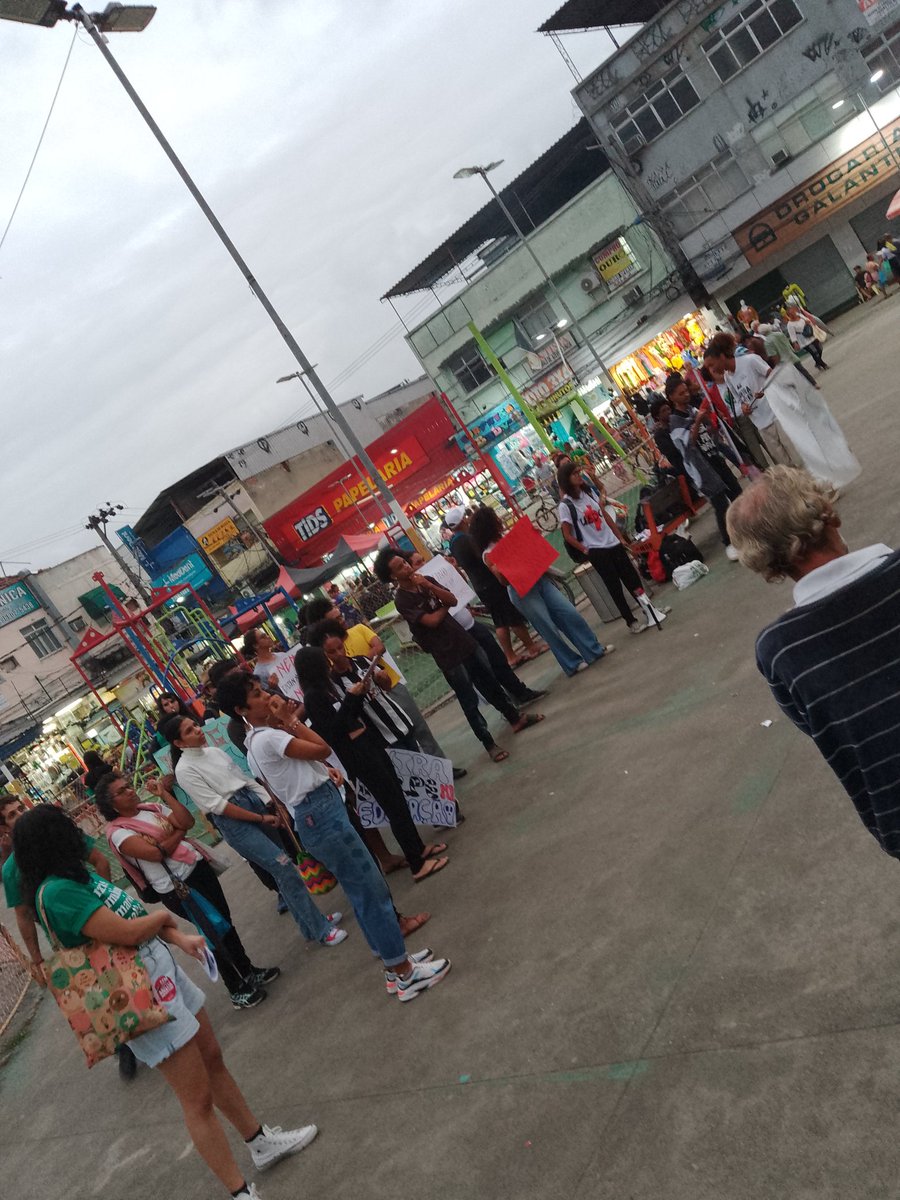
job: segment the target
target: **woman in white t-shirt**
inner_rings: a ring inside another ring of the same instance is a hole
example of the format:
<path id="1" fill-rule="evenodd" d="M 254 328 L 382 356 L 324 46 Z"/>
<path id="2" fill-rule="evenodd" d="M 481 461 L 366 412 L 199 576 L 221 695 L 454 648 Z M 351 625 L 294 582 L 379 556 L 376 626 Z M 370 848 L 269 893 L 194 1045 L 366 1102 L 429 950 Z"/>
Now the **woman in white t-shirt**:
<path id="1" fill-rule="evenodd" d="M 562 464 L 558 476 L 561 498 L 558 513 L 564 539 L 572 548 L 585 556 L 603 580 L 613 602 L 625 621 L 630 633 L 637 634 L 665 619 L 670 609 L 656 608 L 646 594 L 641 580 L 626 551 L 623 537 L 613 525 L 595 488 L 586 482 L 577 464 L 569 462 Z M 645 617 L 643 626 L 635 617 L 628 600 L 629 595 L 636 600 Z"/>
<path id="2" fill-rule="evenodd" d="M 193 922 L 194 917 L 177 893 L 175 885 L 186 884 L 212 906 L 229 926 L 216 941 L 214 952 L 219 972 L 231 996 L 233 1007 L 241 1009 L 254 1007 L 267 997 L 263 986 L 280 976 L 280 968 L 258 968 L 253 965 L 232 923 L 228 903 L 207 856 L 185 837 L 193 824 L 193 814 L 173 795 L 165 791 L 159 780 L 149 780 L 147 789 L 159 797 L 160 803 L 142 804 L 129 779 L 110 773 L 97 782 L 94 801 L 107 823 L 105 832 L 110 845 L 126 873 L 143 897 L 149 899 L 145 889 L 151 888 L 156 898 L 175 914 Z"/>
<path id="3" fill-rule="evenodd" d="M 822 357 L 822 345 L 816 336 L 813 325 L 799 308 L 793 306 L 788 310 L 787 333 L 795 350 L 808 352 L 815 362 L 817 369 L 822 370 L 829 369 Z"/>

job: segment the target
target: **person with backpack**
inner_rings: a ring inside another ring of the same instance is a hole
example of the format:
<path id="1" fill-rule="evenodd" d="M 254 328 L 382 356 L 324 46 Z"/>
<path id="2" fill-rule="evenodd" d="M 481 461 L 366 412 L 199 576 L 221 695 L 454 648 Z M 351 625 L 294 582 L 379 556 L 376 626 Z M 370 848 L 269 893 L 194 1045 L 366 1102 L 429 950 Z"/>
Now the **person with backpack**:
<path id="1" fill-rule="evenodd" d="M 573 560 L 590 563 L 603 581 L 613 602 L 625 621 L 630 634 L 638 634 L 666 619 L 671 608 L 657 608 L 647 596 L 639 575 L 628 554 L 624 537 L 608 516 L 600 493 L 586 480 L 577 464 L 570 461 L 560 468 L 558 479 L 561 496 L 558 514 L 567 551 Z M 645 618 L 645 624 L 640 623 L 631 608 L 628 596 L 636 600 Z"/>
<path id="2" fill-rule="evenodd" d="M 279 967 L 259 968 L 252 963 L 231 920 L 229 906 L 205 848 L 186 837 L 194 822 L 193 814 L 156 778 L 147 781 L 147 789 L 158 798 L 158 803 L 142 804 L 130 780 L 109 772 L 96 783 L 95 804 L 106 822 L 105 834 L 111 848 L 143 902 L 160 902 L 176 915 L 192 922 L 209 938 L 220 975 L 235 1009 L 251 1009 L 266 999 L 265 986 L 280 976 Z M 198 894 L 201 900 L 184 902 L 185 887 Z"/>
<path id="3" fill-rule="evenodd" d="M 512 600 L 550 647 L 551 651 L 565 674 L 570 677 L 584 670 L 604 656 L 613 652 L 615 646 L 601 644 L 592 628 L 571 603 L 554 585 L 547 574 L 543 574 L 528 591 L 520 594 L 490 562 L 487 556 L 504 535 L 505 531 L 498 515 L 492 507 L 484 506 L 474 514 L 470 529 L 486 563 L 508 589 Z"/>

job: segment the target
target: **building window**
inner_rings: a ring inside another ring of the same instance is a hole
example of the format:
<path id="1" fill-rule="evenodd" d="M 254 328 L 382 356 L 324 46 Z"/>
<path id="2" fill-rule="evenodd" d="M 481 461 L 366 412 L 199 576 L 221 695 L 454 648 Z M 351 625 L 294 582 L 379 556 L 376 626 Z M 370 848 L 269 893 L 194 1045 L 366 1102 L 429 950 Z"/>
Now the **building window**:
<path id="1" fill-rule="evenodd" d="M 42 659 L 60 650 L 62 647 L 60 642 L 46 620 L 42 619 L 32 624 L 22 628 L 20 632 L 37 657 Z"/>
<path id="2" fill-rule="evenodd" d="M 762 151 L 777 168 L 781 166 L 831 134 L 843 124 L 854 118 L 860 108 L 857 98 L 852 92 L 848 92 L 835 74 L 829 73 L 814 85 L 780 108 L 775 115 L 753 127 L 752 136 Z M 838 100 L 842 101 L 838 107 L 833 107 Z"/>
<path id="3" fill-rule="evenodd" d="M 803 19 L 794 0 L 754 0 L 728 21 L 701 45 L 720 81 L 725 82 L 766 51 Z"/>
<path id="4" fill-rule="evenodd" d="M 900 21 L 887 28 L 880 36 L 862 46 L 862 52 L 871 76 L 881 71 L 883 75 L 875 82 L 881 92 L 890 91 L 900 80 Z"/>
<path id="5" fill-rule="evenodd" d="M 470 343 L 467 347 L 456 353 L 447 361 L 446 366 L 466 393 L 470 393 L 488 381 L 495 375 L 495 371 L 482 357 L 475 343 Z"/>
<path id="6" fill-rule="evenodd" d="M 672 222 L 678 235 L 683 236 L 701 225 L 749 189 L 750 182 L 730 151 L 717 157 L 701 171 L 683 181 L 668 195 L 663 210 Z"/>
<path id="7" fill-rule="evenodd" d="M 10 655 L 0 660 L 0 670 L 7 672 L 15 670 L 19 667 L 19 663 L 15 656 Z"/>
<path id="8" fill-rule="evenodd" d="M 539 296 L 518 314 L 516 321 L 520 327 L 529 343 L 533 346 L 544 339 L 550 330 L 556 327 L 560 319 L 543 297 Z"/>
<path id="9" fill-rule="evenodd" d="M 613 121 L 613 127 L 627 153 L 633 153 L 642 146 L 652 141 L 699 103 L 699 98 L 692 84 L 679 66 L 649 87 L 643 95 L 625 107 L 625 111 Z"/>
<path id="10" fill-rule="evenodd" d="M 79 616 L 77 616 L 70 619 L 68 622 L 71 632 L 82 632 L 86 627 L 86 622 L 84 618 Z"/>

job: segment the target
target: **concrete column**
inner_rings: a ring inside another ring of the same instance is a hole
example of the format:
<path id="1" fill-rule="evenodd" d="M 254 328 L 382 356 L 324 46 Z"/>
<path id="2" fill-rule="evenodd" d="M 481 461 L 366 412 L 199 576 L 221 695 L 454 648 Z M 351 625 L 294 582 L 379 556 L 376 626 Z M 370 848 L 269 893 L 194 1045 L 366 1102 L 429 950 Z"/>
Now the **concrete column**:
<path id="1" fill-rule="evenodd" d="M 841 222 L 830 227 L 828 231 L 842 259 L 852 273 L 854 267 L 864 265 L 867 255 L 867 251 L 851 226 L 848 222 Z"/>

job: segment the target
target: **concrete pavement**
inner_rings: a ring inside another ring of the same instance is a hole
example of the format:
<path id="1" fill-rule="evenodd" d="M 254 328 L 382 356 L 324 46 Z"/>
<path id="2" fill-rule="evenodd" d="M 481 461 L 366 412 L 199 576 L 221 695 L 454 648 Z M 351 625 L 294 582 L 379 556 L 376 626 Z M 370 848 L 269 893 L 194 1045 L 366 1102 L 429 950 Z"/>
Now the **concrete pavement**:
<path id="1" fill-rule="evenodd" d="M 570 681 L 545 656 L 523 673 L 529 683 L 552 686 L 543 728 L 501 739 L 514 753 L 503 767 L 488 763 L 453 705 L 433 718 L 442 743 L 471 770 L 460 791 L 470 820 L 451 836 L 450 869 L 421 887 L 391 876 L 398 908 L 430 907 L 435 917 L 410 946 L 429 945 L 455 961 L 448 981 L 408 1006 L 388 999 L 358 930 L 337 950 L 307 950 L 247 869 L 238 866 L 223 878 L 246 944 L 257 962 L 279 962 L 285 970 L 265 1005 L 249 1013 L 233 1013 L 221 988 L 208 987 L 209 1009 L 236 1075 L 264 1120 L 287 1125 L 314 1119 L 323 1131 L 312 1148 L 258 1180 L 264 1200 L 312 1195 L 512 1200 L 775 1200 L 872 1200 L 897 1194 L 900 1163 L 896 1123 L 900 1087 L 900 873 L 866 832 L 814 748 L 781 718 L 753 664 L 753 640 L 760 626 L 790 603 L 789 589 L 767 586 L 724 558 L 710 513 L 693 530 L 712 568 L 708 578 L 683 594 L 665 589 L 674 611 L 663 633 L 627 639 L 619 621 L 601 632 L 618 653 Z M 0 1148 L 4 1194 L 23 1200 L 51 1197 L 206 1198 L 218 1189 L 190 1148 L 175 1102 L 159 1077 L 145 1070 L 127 1087 L 107 1062 L 89 1073 L 55 1006 L 43 1004 L 30 1034 L 0 1073 Z M 865 469 L 841 501 L 848 541 L 897 541 L 900 498 L 894 485 L 900 430 L 893 364 L 900 304 L 892 300 L 852 312 L 826 347 L 825 393 Z"/>

